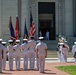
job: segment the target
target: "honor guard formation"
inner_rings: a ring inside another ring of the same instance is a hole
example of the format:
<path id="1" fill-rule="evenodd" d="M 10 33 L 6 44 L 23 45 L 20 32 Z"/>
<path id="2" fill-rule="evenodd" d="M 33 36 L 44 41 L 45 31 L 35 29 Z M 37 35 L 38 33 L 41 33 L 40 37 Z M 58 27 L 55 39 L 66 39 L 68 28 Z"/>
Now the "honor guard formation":
<path id="1" fill-rule="evenodd" d="M 43 73 L 44 72 L 45 64 L 45 58 L 47 58 L 47 44 L 43 42 L 44 38 L 45 37 L 38 37 L 40 38 L 36 41 L 32 35 L 30 38 L 31 39 L 23 39 L 23 41 L 22 45 L 20 40 L 8 40 L 8 43 L 2 41 L 4 40 L 0 39 L 0 73 L 2 73 L 2 70 L 8 69 L 6 67 L 6 63 L 7 59 L 9 63 L 9 70 L 11 71 L 13 70 L 13 66 L 14 62 L 13 60 L 15 60 L 15 66 L 16 70 L 20 70 L 20 66 L 21 58 L 23 58 L 23 69 L 26 70 L 28 69 L 33 70 L 35 69 L 35 57 L 36 59 L 36 69 L 39 70 L 40 73 Z M 69 49 L 69 47 L 66 40 L 60 36 L 59 39 L 57 47 L 58 60 L 59 58 L 60 62 L 67 62 L 67 57 Z M 73 56 L 74 54 L 75 61 L 76 63 L 76 42 L 74 42 L 74 44 L 72 48 Z M 8 54 L 8 58 L 7 57 Z M 29 64 L 28 63 L 29 61 Z M 28 67 L 29 66 L 29 69 Z"/>
<path id="2" fill-rule="evenodd" d="M 16 66 L 15 65 L 16 70 L 20 70 L 20 66 L 21 58 L 23 58 L 23 69 L 26 70 L 28 69 L 28 64 L 29 66 L 30 71 L 31 70 L 34 70 L 35 69 L 34 64 L 35 66 L 35 59 L 36 57 L 37 66 L 37 70 L 39 70 L 41 74 L 42 73 L 44 72 L 45 60 L 46 56 L 47 58 L 47 46 L 43 41 L 44 38 L 43 37 L 39 37 L 39 40 L 35 41 L 33 36 L 31 36 L 30 39 L 23 39 L 23 43 L 21 44 L 20 45 L 20 40 L 8 40 L 8 45 L 7 43 L 2 41 L 2 39 L 0 39 L 0 72 L 1 74 L 3 69 L 4 71 L 6 68 L 7 55 L 8 55 L 9 69 L 11 72 L 13 69 L 14 60 L 13 62 L 14 58 L 15 60 L 15 62 Z M 29 64 L 28 63 L 29 60 Z"/>

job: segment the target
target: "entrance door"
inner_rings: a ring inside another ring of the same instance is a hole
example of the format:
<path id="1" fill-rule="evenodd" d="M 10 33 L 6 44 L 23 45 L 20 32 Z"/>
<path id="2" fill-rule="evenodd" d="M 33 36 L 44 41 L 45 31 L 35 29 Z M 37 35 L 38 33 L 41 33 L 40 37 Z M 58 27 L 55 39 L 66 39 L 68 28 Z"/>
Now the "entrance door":
<path id="1" fill-rule="evenodd" d="M 46 33 L 48 30 L 50 34 L 49 35 L 49 39 L 52 40 L 54 39 L 53 35 L 54 36 L 53 30 L 55 29 L 52 27 L 52 20 L 39 20 L 39 32 L 41 32 L 42 36 L 45 37 L 46 37 Z M 40 37 L 40 34 L 39 35 Z"/>
<path id="2" fill-rule="evenodd" d="M 50 32 L 50 40 L 55 40 L 55 2 L 39 2 L 38 5 L 38 15 L 39 29 L 39 33 L 41 31 L 42 32 L 42 36 L 44 36 L 44 38 L 47 30 Z"/>

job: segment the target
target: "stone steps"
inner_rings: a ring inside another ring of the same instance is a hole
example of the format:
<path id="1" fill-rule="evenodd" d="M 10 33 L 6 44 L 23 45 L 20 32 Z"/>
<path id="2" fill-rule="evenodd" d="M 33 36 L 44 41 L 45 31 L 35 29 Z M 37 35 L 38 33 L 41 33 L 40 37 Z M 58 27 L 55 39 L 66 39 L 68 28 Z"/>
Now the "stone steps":
<path id="1" fill-rule="evenodd" d="M 44 41 L 47 45 L 49 50 L 56 50 L 56 48 L 58 41 L 57 42 L 58 39 L 54 40 L 50 40 L 48 41 L 44 40 Z M 76 38 L 74 37 L 67 37 L 67 43 L 69 46 L 71 51 L 73 44 L 74 46 L 74 42 L 76 42 Z"/>

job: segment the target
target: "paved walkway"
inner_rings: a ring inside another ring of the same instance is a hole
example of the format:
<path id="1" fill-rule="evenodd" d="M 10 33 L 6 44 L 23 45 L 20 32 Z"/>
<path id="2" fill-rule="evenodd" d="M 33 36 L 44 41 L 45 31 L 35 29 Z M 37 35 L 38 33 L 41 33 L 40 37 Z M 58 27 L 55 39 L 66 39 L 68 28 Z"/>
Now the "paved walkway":
<path id="1" fill-rule="evenodd" d="M 21 61 L 21 70 L 20 71 L 16 71 L 15 68 L 15 62 L 14 65 L 14 70 L 13 71 L 9 71 L 9 66 L 7 61 L 6 68 L 6 70 L 2 72 L 4 73 L 0 74 L 1 75 L 44 75 L 42 74 L 49 75 L 70 75 L 66 73 L 55 68 L 56 66 L 60 66 L 64 65 L 62 66 L 71 65 L 76 65 L 76 63 L 74 63 L 74 59 L 72 58 L 68 58 L 68 63 L 60 63 L 57 58 L 50 58 L 52 59 L 48 58 L 46 60 L 45 68 L 45 72 L 43 73 L 38 73 L 40 72 L 36 70 L 36 64 L 35 66 L 35 70 L 30 70 L 24 71 L 23 68 L 23 61 Z"/>

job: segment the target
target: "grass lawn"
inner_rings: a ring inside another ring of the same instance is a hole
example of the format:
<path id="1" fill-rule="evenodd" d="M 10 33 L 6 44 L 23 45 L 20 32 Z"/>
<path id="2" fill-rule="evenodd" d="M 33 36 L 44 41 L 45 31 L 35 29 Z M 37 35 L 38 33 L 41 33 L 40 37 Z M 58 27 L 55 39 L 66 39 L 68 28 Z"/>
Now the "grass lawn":
<path id="1" fill-rule="evenodd" d="M 76 75 L 76 66 L 72 65 L 70 66 L 59 66 L 55 68 L 59 68 L 57 69 L 64 71 L 69 74 L 72 75 Z"/>

